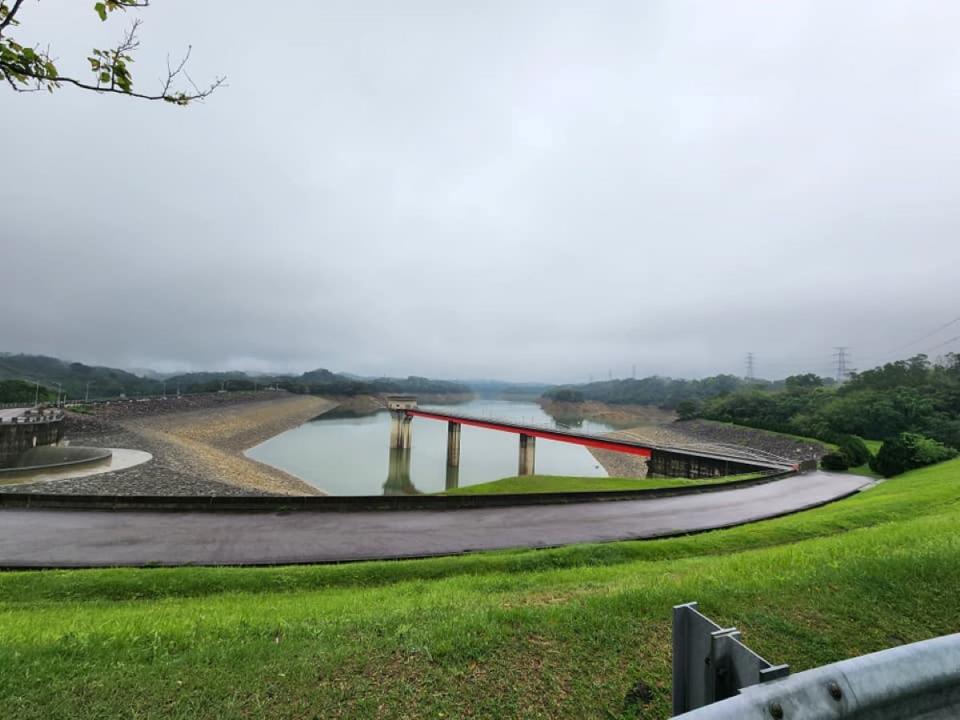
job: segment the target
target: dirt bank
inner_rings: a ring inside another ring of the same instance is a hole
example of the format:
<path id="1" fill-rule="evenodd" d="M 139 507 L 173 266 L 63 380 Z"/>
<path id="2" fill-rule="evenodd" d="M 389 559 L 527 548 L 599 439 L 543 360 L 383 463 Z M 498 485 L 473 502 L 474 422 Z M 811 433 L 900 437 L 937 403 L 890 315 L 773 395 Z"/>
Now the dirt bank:
<path id="1" fill-rule="evenodd" d="M 617 428 L 628 428 L 644 425 L 665 425 L 677 418 L 674 412 L 653 406 L 633 405 L 613 405 L 592 401 L 576 403 L 564 402 L 555 402 L 541 398 L 539 403 L 544 411 L 560 422 L 568 423 L 586 419 L 604 423 Z"/>
<path id="2" fill-rule="evenodd" d="M 181 462 L 199 475 L 231 485 L 286 494 L 323 494 L 313 486 L 279 470 L 247 458 L 242 451 L 321 414 L 335 405 L 335 401 L 313 396 L 287 396 L 265 401 L 126 420 L 122 424 L 137 434 L 157 442 L 168 444 L 181 455 Z"/>

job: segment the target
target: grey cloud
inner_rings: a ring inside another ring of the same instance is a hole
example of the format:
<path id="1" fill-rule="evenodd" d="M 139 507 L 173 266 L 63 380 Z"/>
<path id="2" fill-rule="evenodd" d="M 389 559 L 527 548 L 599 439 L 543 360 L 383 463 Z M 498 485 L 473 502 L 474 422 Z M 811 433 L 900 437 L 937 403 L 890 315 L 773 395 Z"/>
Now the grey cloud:
<path id="1" fill-rule="evenodd" d="M 8 139 L 3 153 L 0 285 L 18 308 L 0 318 L 1 350 L 45 353 L 114 365 L 295 370 L 323 366 L 356 372 L 568 381 L 638 371 L 682 376 L 742 371 L 745 352 L 756 352 L 761 375 L 827 369 L 832 345 L 851 345 L 856 364 L 885 360 L 889 350 L 956 315 L 958 139 L 960 108 L 960 8 L 942 2 L 608 2 L 594 3 L 294 2 L 265 14 L 261 3 L 172 0 L 146 9 L 136 82 L 148 88 L 168 51 L 194 44 L 192 72 L 199 80 L 224 71 L 230 84 L 205 104 L 183 110 L 64 89 L 52 96 L 0 94 L 0 126 Z M 63 68 L 77 67 L 91 45 L 109 42 L 124 20 L 101 25 L 86 3 L 47 0 L 24 7 L 23 38 L 52 42 Z"/>

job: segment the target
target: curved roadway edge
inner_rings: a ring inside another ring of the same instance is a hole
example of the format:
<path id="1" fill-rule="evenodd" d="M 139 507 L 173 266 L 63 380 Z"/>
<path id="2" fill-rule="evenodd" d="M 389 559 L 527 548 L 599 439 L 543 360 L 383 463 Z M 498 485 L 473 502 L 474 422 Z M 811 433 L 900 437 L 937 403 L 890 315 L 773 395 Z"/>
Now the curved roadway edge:
<path id="1" fill-rule="evenodd" d="M 500 494 L 340 496 L 196 496 L 94 495 L 23 493 L 0 493 L 0 508 L 137 511 L 256 512 L 302 511 L 307 512 L 356 512 L 371 511 L 386 512 L 420 510 L 457 510 L 464 509 L 635 500 L 726 491 L 771 482 L 796 473 L 792 470 L 758 477 L 732 481 L 647 489 Z"/>
<path id="2" fill-rule="evenodd" d="M 618 502 L 435 511 L 308 513 L 202 513 L 75 511 L 0 509 L 0 568 L 66 568 L 128 566 L 226 565 L 279 565 L 422 557 L 511 548 L 543 548 L 569 544 L 664 537 L 733 526 L 808 509 L 846 497 L 873 483 L 861 476 L 817 472 L 725 492 Z"/>

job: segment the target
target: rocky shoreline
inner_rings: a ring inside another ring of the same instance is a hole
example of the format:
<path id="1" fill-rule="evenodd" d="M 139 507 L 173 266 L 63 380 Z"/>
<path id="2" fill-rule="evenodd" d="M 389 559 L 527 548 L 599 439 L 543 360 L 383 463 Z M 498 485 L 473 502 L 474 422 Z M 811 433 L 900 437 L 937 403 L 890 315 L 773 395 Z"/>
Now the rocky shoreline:
<path id="1" fill-rule="evenodd" d="M 132 495 L 322 495 L 322 491 L 291 475 L 243 456 L 244 450 L 313 418 L 336 406 L 336 401 L 326 398 L 278 393 L 268 395 L 250 393 L 215 395 L 201 398 L 157 400 L 96 406 L 89 414 L 68 413 L 63 434 L 72 444 L 137 449 L 149 452 L 155 457 L 147 463 L 120 471 L 85 477 L 3 486 L 0 492 Z"/>

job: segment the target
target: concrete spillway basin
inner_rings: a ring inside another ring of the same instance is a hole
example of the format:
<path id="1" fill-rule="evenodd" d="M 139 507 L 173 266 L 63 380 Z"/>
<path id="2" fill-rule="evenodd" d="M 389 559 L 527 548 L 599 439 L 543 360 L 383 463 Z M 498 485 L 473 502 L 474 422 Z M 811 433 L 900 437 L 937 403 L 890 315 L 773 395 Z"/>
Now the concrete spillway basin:
<path id="1" fill-rule="evenodd" d="M 153 459 L 151 454 L 136 450 L 71 446 L 51 446 L 33 448 L 19 455 L 12 467 L 0 468 L 0 485 L 8 485 L 30 483 L 94 475 L 130 467 Z"/>

